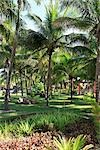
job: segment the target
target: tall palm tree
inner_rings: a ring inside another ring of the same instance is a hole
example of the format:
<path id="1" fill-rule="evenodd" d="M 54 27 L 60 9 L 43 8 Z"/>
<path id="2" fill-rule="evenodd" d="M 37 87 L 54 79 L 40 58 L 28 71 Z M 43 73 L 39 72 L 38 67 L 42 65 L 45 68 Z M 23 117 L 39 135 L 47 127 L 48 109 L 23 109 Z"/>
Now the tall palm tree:
<path id="1" fill-rule="evenodd" d="M 61 16 L 65 16 L 66 11 L 61 12 L 60 9 L 59 5 L 59 1 L 57 0 L 53 1 L 55 2 L 50 1 L 50 3 L 48 7 L 46 7 L 46 18 L 43 22 L 41 18 L 36 15 L 31 16 L 29 15 L 30 18 L 33 19 L 37 26 L 38 26 L 39 32 L 31 31 L 29 31 L 29 33 L 26 39 L 24 39 L 28 42 L 23 44 L 26 44 L 31 49 L 38 51 L 44 50 L 44 53 L 48 54 L 48 64 L 47 81 L 47 88 L 46 93 L 47 107 L 48 105 L 49 96 L 50 92 L 51 76 L 51 60 L 53 52 L 59 47 L 62 47 L 62 38 L 65 36 L 62 31 L 63 31 L 61 27 L 55 27 L 53 24 L 54 21 Z"/>
<path id="2" fill-rule="evenodd" d="M 77 8 L 78 12 L 80 15 L 77 16 L 79 17 L 73 18 L 68 19 L 67 17 L 60 18 L 58 22 L 56 22 L 56 25 L 59 25 L 59 23 L 63 24 L 62 23 L 66 24 L 66 26 L 71 26 L 76 28 L 76 27 L 82 30 L 83 30 L 87 31 L 91 36 L 91 34 L 96 38 L 97 44 L 97 53 L 96 70 L 96 85 L 97 83 L 96 90 L 97 88 L 96 93 L 96 100 L 99 104 L 100 102 L 100 0 L 69 0 L 71 1 L 67 0 L 63 0 L 62 2 L 63 6 L 63 8 L 66 7 L 66 6 L 71 4 L 73 7 Z"/>
<path id="3" fill-rule="evenodd" d="M 8 72 L 6 86 L 5 102 L 5 110 L 8 110 L 8 103 L 10 88 L 10 83 L 11 77 L 13 66 L 15 56 L 18 43 L 18 37 L 20 25 L 21 22 L 20 17 L 20 12 L 23 8 L 27 9 L 29 5 L 30 4 L 26 1 L 28 0 L 16 0 L 17 4 L 18 5 L 15 5 L 15 1 L 11 0 L 5 0 L 4 2 L 4 0 L 0 2 L 0 6 L 1 10 L 0 8 L 1 21 L 3 17 L 5 19 L 7 18 L 8 20 L 11 19 L 11 22 L 13 17 L 16 13 L 15 19 L 14 17 L 15 24 L 13 24 L 15 27 L 15 33 L 13 38 L 13 42 L 12 43 L 14 44 L 11 44 L 11 56 L 9 60 Z M 5 31 L 7 31 L 4 25 L 5 24 L 0 24 L 0 28 L 3 32 L 4 33 L 6 34 L 7 32 Z M 38 5 L 40 2 L 40 0 L 35 0 Z"/>
<path id="4" fill-rule="evenodd" d="M 96 63 L 97 51 L 97 44 L 96 39 L 92 36 L 90 36 L 86 34 L 73 34 L 73 33 L 68 36 L 70 37 L 65 39 L 69 41 L 69 45 L 71 45 L 69 49 L 68 50 L 73 53 L 73 55 L 72 59 L 70 63 L 73 64 L 73 68 L 75 73 L 76 78 L 77 76 L 81 79 L 91 80 L 91 82 L 94 82 L 95 78 Z M 88 77 L 87 75 L 88 73 Z"/>
<path id="5" fill-rule="evenodd" d="M 14 59 L 16 52 L 17 46 L 18 42 L 17 44 L 18 40 L 18 37 L 20 25 L 20 12 L 22 8 L 22 6 L 25 6 L 22 4 L 25 4 L 25 0 L 17 0 L 17 11 L 16 24 L 15 33 L 13 41 L 13 45 L 12 48 L 10 61 L 8 69 L 8 74 L 6 82 L 6 86 L 5 101 L 5 105 L 4 103 L 5 108 L 3 109 L 8 110 L 9 109 L 8 106 L 9 95 L 10 89 L 10 83 L 12 71 L 13 67 Z"/>

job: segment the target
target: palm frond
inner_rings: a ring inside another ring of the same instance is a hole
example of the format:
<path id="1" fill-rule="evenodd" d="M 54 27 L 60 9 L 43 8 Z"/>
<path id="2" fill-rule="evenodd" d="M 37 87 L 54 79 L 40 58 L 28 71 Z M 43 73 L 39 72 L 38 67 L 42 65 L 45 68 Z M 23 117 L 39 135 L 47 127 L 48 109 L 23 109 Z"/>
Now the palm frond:
<path id="1" fill-rule="evenodd" d="M 4 19 L 6 16 L 6 20 L 7 18 L 10 19 L 12 21 L 14 21 L 16 17 L 16 11 L 15 6 L 12 1 L 13 0 L 7 0 L 3 1 L 0 1 L 0 7 L 1 21 L 3 17 Z"/>
<path id="2" fill-rule="evenodd" d="M 65 29 L 67 27 L 80 29 L 81 30 L 87 30 L 85 29 L 89 30 L 91 28 L 91 24 L 93 24 L 93 22 L 92 22 L 87 18 L 82 19 L 81 17 L 73 18 L 66 17 L 63 17 L 59 18 L 54 21 L 54 25 L 55 27 L 59 27 L 63 26 Z"/>
<path id="3" fill-rule="evenodd" d="M 98 16 L 97 18 L 98 14 L 100 17 L 99 13 L 100 15 L 100 8 L 99 10 L 100 5 L 99 7 L 100 3 L 99 0 L 87 0 L 89 1 L 85 0 L 87 1 L 81 0 L 69 0 L 71 1 L 68 0 L 66 1 L 62 1 L 62 7 L 64 7 L 65 9 L 66 6 L 71 4 L 72 6 L 77 8 L 80 12 L 81 16 L 85 17 L 84 18 L 88 17 L 86 18 L 91 18 L 90 21 L 91 19 L 94 23 L 96 21 L 97 23 L 97 20 Z"/>
<path id="4" fill-rule="evenodd" d="M 29 10 L 30 6 L 29 2 L 27 1 L 29 0 L 18 0 L 18 2 L 20 6 L 20 7 L 23 11 L 24 9 L 27 10 L 25 9 Z"/>
<path id="5" fill-rule="evenodd" d="M 32 14 L 28 14 L 28 17 L 35 22 L 35 24 L 39 27 L 41 27 L 42 23 L 42 19 L 38 16 L 34 14 L 30 15 Z"/>
<path id="6" fill-rule="evenodd" d="M 63 25 L 65 27 L 69 26 L 67 27 L 77 28 L 83 30 L 87 30 L 87 28 L 90 33 L 90 30 L 92 34 L 98 39 L 100 39 L 100 26 L 99 28 L 100 20 L 100 1 L 98 0 L 73 0 L 73 1 L 71 0 L 70 2 L 73 7 L 77 8 L 77 9 L 80 13 L 80 17 L 74 18 L 74 21 L 72 17 L 69 21 L 68 17 L 59 18 L 58 20 L 58 24 L 56 21 L 56 25 Z M 67 6 L 69 2 L 68 0 L 63 2 L 62 0 L 62 4 L 64 8 L 67 7 Z M 60 22 L 59 20 L 60 18 Z"/>
<path id="7" fill-rule="evenodd" d="M 0 33 L 2 34 L 2 38 L 3 36 L 6 40 L 7 42 L 11 37 L 12 35 L 13 37 L 13 28 L 12 28 L 10 23 L 7 21 L 6 21 L 0 24 Z"/>
<path id="8" fill-rule="evenodd" d="M 68 45 L 76 44 L 74 43 L 81 44 L 87 45 L 89 43 L 88 38 L 89 37 L 85 34 L 80 34 L 72 33 L 65 36 L 65 38 L 66 42 L 70 44 Z"/>
<path id="9" fill-rule="evenodd" d="M 48 40 L 44 37 L 45 36 L 41 34 L 41 33 L 33 31 L 34 30 L 28 30 L 25 36 L 25 34 L 24 34 L 19 37 L 19 44 L 23 44 L 22 43 L 24 44 L 22 45 L 31 50 L 41 49 L 45 47 L 48 43 Z"/>

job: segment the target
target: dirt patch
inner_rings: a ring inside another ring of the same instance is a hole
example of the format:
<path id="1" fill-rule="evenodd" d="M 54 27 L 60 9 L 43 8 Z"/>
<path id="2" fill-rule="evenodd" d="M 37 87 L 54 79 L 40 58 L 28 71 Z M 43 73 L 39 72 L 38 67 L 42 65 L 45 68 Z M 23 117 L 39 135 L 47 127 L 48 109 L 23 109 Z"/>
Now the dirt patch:
<path id="1" fill-rule="evenodd" d="M 76 137 L 81 134 L 87 135 L 86 136 L 86 140 L 87 144 L 90 144 L 91 143 L 95 145 L 96 144 L 98 144 L 97 137 L 96 139 L 96 134 L 95 127 L 92 120 L 88 119 L 81 119 L 81 120 L 75 123 L 65 127 L 65 131 L 64 132 L 65 136 L 70 137 Z"/>

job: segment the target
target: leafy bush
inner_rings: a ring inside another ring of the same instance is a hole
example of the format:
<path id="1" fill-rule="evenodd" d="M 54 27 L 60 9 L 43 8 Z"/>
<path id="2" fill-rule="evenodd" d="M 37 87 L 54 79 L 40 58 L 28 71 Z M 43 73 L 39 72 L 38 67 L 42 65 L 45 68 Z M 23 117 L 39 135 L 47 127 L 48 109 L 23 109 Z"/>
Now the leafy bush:
<path id="1" fill-rule="evenodd" d="M 29 120 L 30 121 L 29 119 L 28 119 L 24 121 L 20 121 L 16 126 L 16 131 L 19 136 L 24 135 L 22 136 L 26 136 L 27 134 L 27 136 L 32 134 L 34 126 L 34 123 L 30 124 Z"/>
<path id="2" fill-rule="evenodd" d="M 84 101 L 90 104 L 94 104 L 95 103 L 95 99 L 90 97 L 91 96 L 85 95 L 84 94 L 83 101 Z"/>
<path id="3" fill-rule="evenodd" d="M 23 120 L 21 119 L 20 121 L 16 119 L 13 123 L 10 124 L 6 123 L 6 125 L 2 125 L 2 127 L 0 127 L 0 132 L 6 136 L 9 133 L 15 136 L 19 136 L 18 135 L 22 136 L 31 135 L 34 131 L 35 130 L 47 130 L 45 131 L 52 130 L 56 130 L 54 129 L 58 130 L 63 131 L 66 125 L 73 123 L 79 119 L 81 117 L 73 112 L 73 113 L 68 112 L 56 111 L 52 113 L 42 114 L 37 114 L 33 116 L 29 117 L 28 118 Z"/>
<path id="4" fill-rule="evenodd" d="M 74 122 L 80 118 L 79 115 L 73 113 L 65 112 L 55 111 L 54 113 L 44 114 L 36 115 L 30 119 L 35 123 L 35 128 L 42 128 L 44 127 L 45 129 L 45 126 L 48 126 L 49 129 L 49 125 L 53 124 L 52 125 L 54 129 L 59 129 L 57 130 L 63 131 L 65 126 L 66 125 L 67 125 Z"/>
<path id="5" fill-rule="evenodd" d="M 58 150 L 88 150 L 94 146 L 92 144 L 88 145 L 87 144 L 84 148 L 85 142 L 85 136 L 81 135 L 80 135 L 76 138 L 71 138 L 68 140 L 67 140 L 63 137 L 61 138 L 60 136 L 59 139 L 55 138 L 54 142 L 56 147 L 57 147 Z"/>
<path id="6" fill-rule="evenodd" d="M 41 93 L 43 90 L 44 89 L 43 84 L 44 83 L 40 82 L 35 84 L 34 85 L 32 89 L 32 91 L 33 95 L 37 95 Z"/>
<path id="7" fill-rule="evenodd" d="M 0 138 L 6 138 L 4 137 L 10 138 L 12 135 L 13 130 L 14 132 L 14 127 L 12 123 L 11 124 L 7 124 L 6 122 L 2 125 L 0 125 Z"/>

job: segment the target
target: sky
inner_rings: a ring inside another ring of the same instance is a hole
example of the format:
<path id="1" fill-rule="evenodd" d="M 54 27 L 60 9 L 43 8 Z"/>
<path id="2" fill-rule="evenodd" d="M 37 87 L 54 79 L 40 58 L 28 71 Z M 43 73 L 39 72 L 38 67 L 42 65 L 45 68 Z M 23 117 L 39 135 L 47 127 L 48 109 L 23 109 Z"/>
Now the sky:
<path id="1" fill-rule="evenodd" d="M 45 5 L 48 4 L 48 0 L 42 0 L 42 1 L 41 5 L 37 5 L 34 1 L 35 0 L 28 0 L 28 2 L 29 2 L 31 7 L 29 11 L 30 14 L 35 14 L 39 16 L 40 18 L 44 20 L 45 18 Z M 27 13 L 27 11 L 23 11 L 25 12 L 22 12 L 23 17 L 27 25 L 25 26 L 29 29 L 32 29 L 37 30 L 37 29 L 34 23 L 33 24 L 33 20 L 32 22 L 29 18 L 28 20 Z"/>
<path id="2" fill-rule="evenodd" d="M 45 18 L 45 5 L 46 5 L 51 1 L 49 0 L 42 0 L 42 1 L 41 5 L 37 5 L 35 1 L 36 0 L 28 0 L 28 2 L 29 2 L 31 7 L 30 8 L 29 12 L 30 14 L 34 14 L 38 15 L 43 21 Z M 28 18 L 27 15 L 27 11 L 24 11 L 22 14 L 24 21 L 25 19 L 26 24 L 27 25 L 25 25 L 27 29 L 31 29 L 37 31 L 38 31 L 38 30 L 36 26 L 33 22 L 33 21 Z M 72 7 L 73 8 L 71 8 L 67 11 L 67 15 L 70 16 L 76 16 L 77 14 L 77 10 Z M 66 31 L 69 32 L 67 34 L 74 32 L 79 33 L 80 31 L 72 29 Z M 51 0 L 53 1 L 55 0 Z"/>

